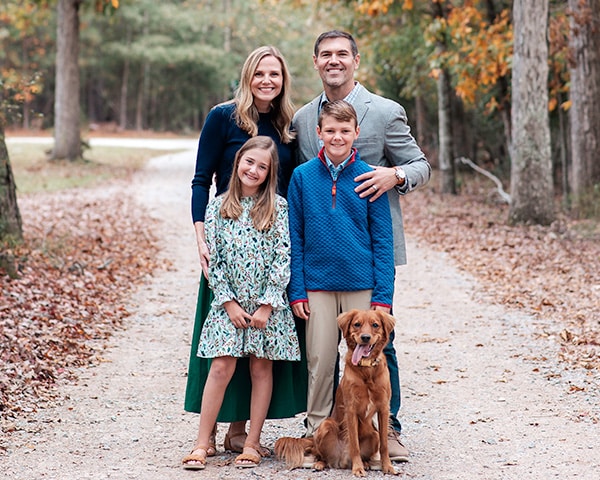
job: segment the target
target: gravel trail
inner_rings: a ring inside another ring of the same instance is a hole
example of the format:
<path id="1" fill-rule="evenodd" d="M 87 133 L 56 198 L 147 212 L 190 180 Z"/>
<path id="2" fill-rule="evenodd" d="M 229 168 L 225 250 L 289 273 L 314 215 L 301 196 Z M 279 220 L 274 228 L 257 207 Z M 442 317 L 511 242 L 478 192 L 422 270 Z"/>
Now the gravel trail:
<path id="1" fill-rule="evenodd" d="M 544 335 L 544 323 L 487 302 L 484 292 L 470 276 L 460 271 L 446 256 L 408 238 L 409 265 L 398 269 L 395 305 L 396 319 L 396 344 L 400 365 L 403 405 L 400 416 L 404 427 L 404 440 L 411 453 L 411 462 L 397 465 L 399 478 L 441 480 L 470 479 L 578 479 L 595 480 L 600 478 L 599 377 L 590 372 L 567 370 L 557 364 L 555 341 Z M 133 292 L 127 308 L 132 312 L 123 329 L 113 336 L 100 366 L 82 370 L 77 383 L 60 385 L 61 401 L 16 421 L 17 431 L 11 434 L 8 453 L 0 458 L 0 478 L 15 480 L 52 479 L 60 480 L 103 479 L 159 480 L 196 479 L 352 479 L 351 471 L 313 472 L 309 470 L 288 471 L 280 461 L 267 458 L 258 469 L 238 470 L 231 465 L 232 455 L 221 453 L 201 472 L 183 471 L 179 461 L 191 449 L 199 417 L 183 411 L 186 369 L 199 274 L 199 266 L 189 208 L 195 154 L 194 150 L 154 158 L 126 189 L 145 205 L 147 214 L 155 219 L 161 243 L 161 257 L 171 264 Z M 302 434 L 302 417 L 267 421 L 262 442 L 271 447 L 278 436 Z M 380 472 L 368 472 L 367 478 L 384 478 Z M 221 426 L 217 440 L 222 443 L 225 426 Z"/>

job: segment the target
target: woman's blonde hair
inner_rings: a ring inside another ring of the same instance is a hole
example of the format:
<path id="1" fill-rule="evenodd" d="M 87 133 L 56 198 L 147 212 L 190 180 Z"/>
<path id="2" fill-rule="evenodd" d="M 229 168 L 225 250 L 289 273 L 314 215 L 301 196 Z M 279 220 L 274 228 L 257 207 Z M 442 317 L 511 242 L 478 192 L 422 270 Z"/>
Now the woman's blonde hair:
<path id="1" fill-rule="evenodd" d="M 281 93 L 272 101 L 273 117 L 273 123 L 279 134 L 282 143 L 290 143 L 296 135 L 290 131 L 291 124 L 294 113 L 294 106 L 291 100 L 291 78 L 287 64 L 284 57 L 275 46 L 261 46 L 249 54 L 242 68 L 239 85 L 235 93 L 234 102 L 236 106 L 236 122 L 238 126 L 252 137 L 258 135 L 258 127 L 259 113 L 254 103 L 254 99 L 251 89 L 251 82 L 261 60 L 268 56 L 273 56 L 280 62 L 283 80 Z"/>
<path id="2" fill-rule="evenodd" d="M 269 172 L 265 181 L 259 188 L 255 203 L 250 212 L 254 227 L 260 231 L 268 231 L 274 223 L 276 214 L 275 207 L 276 191 L 278 175 L 278 151 L 275 143 L 269 136 L 255 136 L 247 141 L 236 154 L 228 189 L 223 195 L 224 196 L 220 211 L 221 217 L 238 220 L 243 210 L 241 203 L 242 193 L 242 184 L 237 172 L 241 160 L 248 151 L 254 149 L 264 149 L 270 154 L 270 165 Z"/>

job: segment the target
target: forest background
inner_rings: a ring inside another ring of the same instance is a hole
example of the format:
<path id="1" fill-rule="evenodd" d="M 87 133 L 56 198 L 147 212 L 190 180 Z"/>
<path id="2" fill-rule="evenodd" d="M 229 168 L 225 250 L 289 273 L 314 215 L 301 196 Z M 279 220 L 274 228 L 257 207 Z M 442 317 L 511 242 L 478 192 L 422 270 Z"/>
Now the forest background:
<path id="1" fill-rule="evenodd" d="M 399 101 L 406 109 L 414 135 L 436 171 L 426 192 L 428 209 L 407 219 L 407 227 L 428 242 L 447 251 L 489 285 L 490 291 L 502 303 L 556 318 L 556 332 L 563 341 L 558 359 L 583 369 L 598 370 L 600 271 L 599 237 L 600 186 L 600 0 L 489 0 L 271 1 L 225 0 L 221 1 L 5 0 L 0 7 L 0 120 L 0 269 L 4 272 L 0 302 L 2 336 L 1 411 L 23 409 L 21 400 L 62 376 L 43 349 L 47 342 L 26 337 L 26 326 L 44 321 L 44 329 L 60 325 L 52 351 L 69 359 L 64 365 L 85 363 L 91 351 L 84 341 L 105 335 L 126 313 L 118 310 L 117 291 L 157 266 L 151 262 L 151 235 L 134 234 L 145 227 L 129 217 L 120 244 L 103 244 L 81 220 L 69 219 L 82 206 L 72 202 L 68 215 L 58 204 L 43 215 L 63 214 L 60 221 L 44 218 L 57 228 L 53 232 L 21 220 L 17 204 L 37 205 L 22 186 L 28 178 L 54 170 L 94 173 L 98 165 L 83 148 L 89 137 L 101 134 L 176 134 L 196 137 L 211 106 L 232 97 L 244 58 L 256 45 L 273 44 L 281 50 L 291 67 L 295 104 L 301 106 L 321 91 L 320 81 L 312 66 L 312 44 L 320 32 L 337 27 L 354 33 L 362 57 L 357 79 L 373 91 Z M 9 158 L 3 131 L 49 134 L 55 138 L 53 148 L 23 170 L 19 156 Z M 84 276 L 84 264 L 94 264 L 93 256 L 110 258 L 95 268 L 95 285 L 84 283 L 89 299 L 67 287 L 69 275 Z M 36 290 L 41 270 L 51 287 Z M 98 317 L 109 319 L 109 325 L 91 326 Z M 52 299 L 60 289 L 63 306 Z M 116 306 L 100 307 L 99 297 Z M 115 262 L 119 255 L 137 261 Z M 122 165 L 108 166 L 114 175 Z M 60 237 L 50 249 L 52 235 Z M 109 265 L 121 264 L 118 273 Z"/>

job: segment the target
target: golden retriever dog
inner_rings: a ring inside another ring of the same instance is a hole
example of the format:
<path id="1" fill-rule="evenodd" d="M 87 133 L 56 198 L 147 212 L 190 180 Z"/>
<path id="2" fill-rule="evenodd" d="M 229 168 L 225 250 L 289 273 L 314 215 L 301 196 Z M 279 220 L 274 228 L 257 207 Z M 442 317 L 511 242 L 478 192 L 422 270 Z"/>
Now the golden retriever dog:
<path id="1" fill-rule="evenodd" d="M 282 437 L 275 442 L 275 453 L 279 458 L 284 460 L 289 468 L 301 467 L 305 455 L 314 455 L 316 461 L 313 467 L 317 470 L 322 470 L 327 467 L 347 469 L 351 468 L 355 476 L 365 476 L 365 469 L 380 459 L 383 472 L 389 474 L 396 474 L 388 453 L 387 433 L 391 391 L 389 373 L 383 350 L 395 325 L 395 320 L 391 315 L 375 310 L 351 310 L 340 315 L 337 320 L 348 347 L 343 375 L 337 390 L 332 414 L 319 425 L 312 438 L 300 438 Z M 377 414 L 377 423 L 380 427 L 379 432 L 373 423 Z"/>

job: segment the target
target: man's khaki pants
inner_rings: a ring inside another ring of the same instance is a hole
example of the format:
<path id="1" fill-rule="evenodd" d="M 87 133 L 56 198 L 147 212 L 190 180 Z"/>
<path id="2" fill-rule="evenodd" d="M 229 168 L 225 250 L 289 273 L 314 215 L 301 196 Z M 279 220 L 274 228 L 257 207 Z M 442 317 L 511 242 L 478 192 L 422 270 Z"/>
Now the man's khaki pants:
<path id="1" fill-rule="evenodd" d="M 307 436 L 311 436 L 322 421 L 330 415 L 333 405 L 333 392 L 335 365 L 337 360 L 339 337 L 339 328 L 337 324 L 337 318 L 339 314 L 353 309 L 368 310 L 371 305 L 372 290 L 359 290 L 361 291 L 340 292 L 308 291 L 308 298 L 309 307 L 311 312 L 306 327 L 306 342 L 308 373 L 307 416 Z"/>

